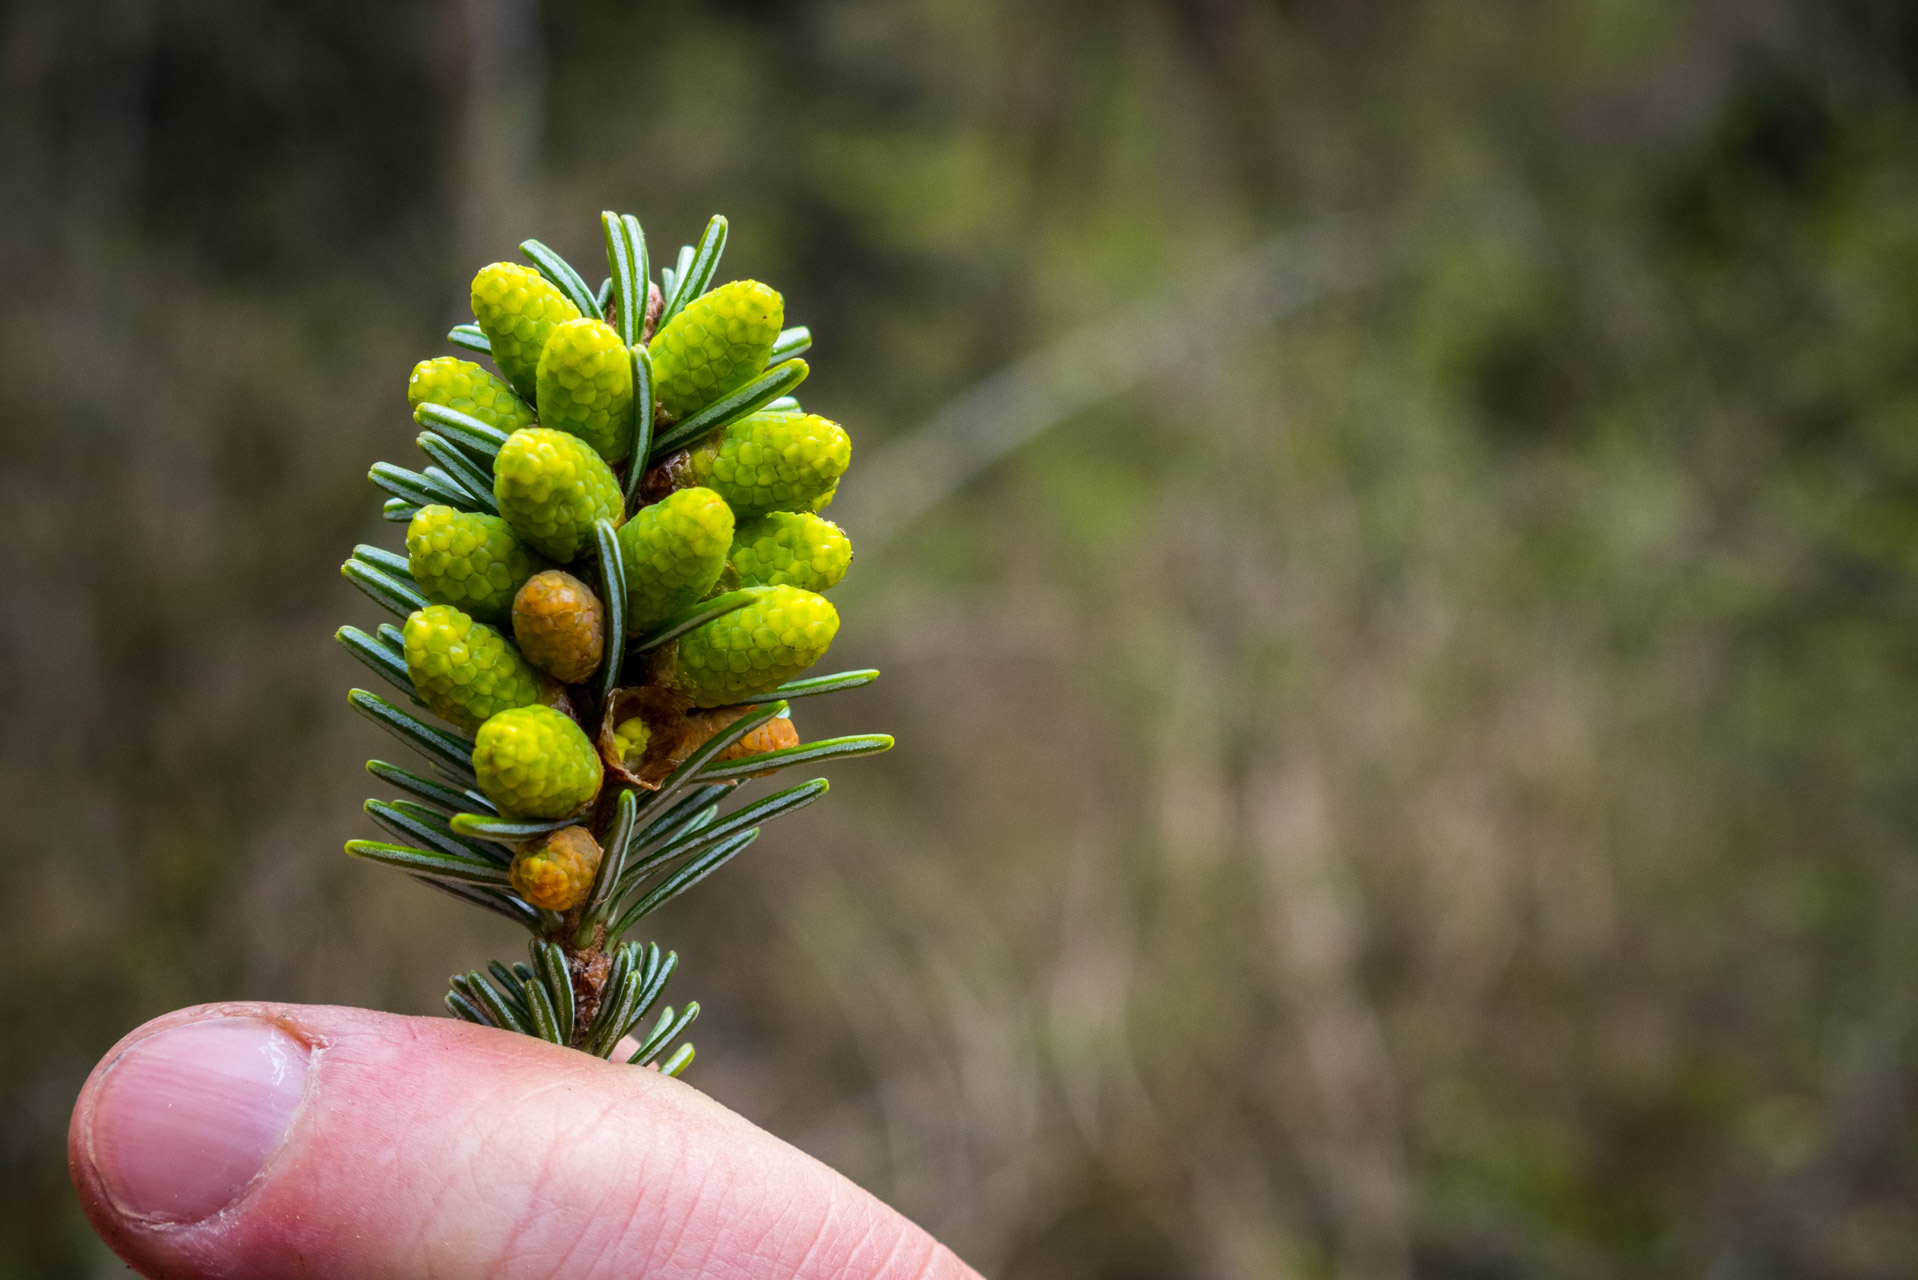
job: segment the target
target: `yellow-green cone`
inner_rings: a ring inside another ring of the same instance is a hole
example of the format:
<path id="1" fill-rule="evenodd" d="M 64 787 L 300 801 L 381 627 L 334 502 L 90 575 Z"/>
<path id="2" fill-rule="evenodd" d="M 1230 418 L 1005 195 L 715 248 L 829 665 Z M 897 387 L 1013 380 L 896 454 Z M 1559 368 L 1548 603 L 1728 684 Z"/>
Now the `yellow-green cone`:
<path id="1" fill-rule="evenodd" d="M 430 710 L 463 729 L 474 730 L 497 713 L 537 703 L 545 693 L 539 677 L 500 632 L 450 605 L 432 605 L 410 614 L 402 631 L 408 675 Z"/>
<path id="2" fill-rule="evenodd" d="M 811 666 L 825 653 L 838 629 L 838 616 L 833 606 L 821 596 L 794 587 L 780 586 L 762 601 L 724 615 L 692 631 L 678 642 L 676 677 L 680 688 L 698 707 L 726 706 L 777 686 Z"/>
<path id="3" fill-rule="evenodd" d="M 518 397 L 507 383 L 473 362 L 449 356 L 419 362 L 414 368 L 408 384 L 409 407 L 416 409 L 424 403 L 437 404 L 468 415 L 508 433 L 537 423 L 533 409 Z"/>
<path id="4" fill-rule="evenodd" d="M 810 513 L 771 512 L 739 526 L 735 534 L 729 558 L 737 574 L 740 586 L 788 585 L 814 592 L 825 592 L 842 580 L 850 564 L 853 552 L 848 538 L 838 526 Z"/>
<path id="5" fill-rule="evenodd" d="M 537 364 L 537 403 L 541 425 L 569 432 L 590 444 L 606 462 L 616 461 L 629 453 L 632 442 L 633 394 L 632 357 L 614 329 L 598 319 L 582 318 L 554 326 Z"/>
<path id="6" fill-rule="evenodd" d="M 507 523 L 499 517 L 458 511 L 444 505 L 423 506 L 408 525 L 406 540 L 410 572 L 424 595 L 436 603 L 456 606 L 476 618 L 494 623 L 505 620 L 519 587 L 542 566 L 539 558 L 516 537 Z"/>
<path id="7" fill-rule="evenodd" d="M 756 281 L 735 281 L 703 294 L 680 311 L 653 337 L 650 346 L 658 405 L 675 418 L 683 418 L 764 371 L 773 345 L 783 325 L 783 300 L 778 292 Z"/>
<path id="8" fill-rule="evenodd" d="M 715 490 L 742 520 L 771 511 L 802 511 L 833 490 L 850 461 L 850 438 L 841 426 L 817 415 L 780 411 L 762 411 L 738 420 L 689 450 L 685 465 L 692 482 Z"/>
<path id="9" fill-rule="evenodd" d="M 628 590 L 626 621 L 629 636 L 641 635 L 684 606 L 699 600 L 711 589 L 722 572 L 734 533 L 734 516 L 726 504 L 710 489 L 692 488 L 675 491 L 659 502 L 642 508 L 618 531 Z"/>
<path id="10" fill-rule="evenodd" d="M 511 434 L 495 460 L 494 494 L 502 515 L 522 539 L 557 562 L 567 563 L 592 544 L 594 521 L 603 518 L 619 523 L 623 514 L 623 495 L 614 473 L 590 446 L 569 433 L 548 428 L 529 428 Z"/>
<path id="11" fill-rule="evenodd" d="M 482 269 L 473 280 L 470 300 L 477 323 L 491 344 L 491 356 L 497 368 L 525 402 L 535 402 L 539 358 L 553 328 L 564 322 L 581 318 L 578 309 L 536 270 L 513 263 L 497 262 Z"/>
<path id="12" fill-rule="evenodd" d="M 602 782 L 603 766 L 591 742 L 571 718 L 549 707 L 533 705 L 505 711 L 488 719 L 478 730 L 472 762 L 480 790 L 500 809 L 502 815 L 520 819 L 556 819 L 566 817 L 594 798 Z"/>

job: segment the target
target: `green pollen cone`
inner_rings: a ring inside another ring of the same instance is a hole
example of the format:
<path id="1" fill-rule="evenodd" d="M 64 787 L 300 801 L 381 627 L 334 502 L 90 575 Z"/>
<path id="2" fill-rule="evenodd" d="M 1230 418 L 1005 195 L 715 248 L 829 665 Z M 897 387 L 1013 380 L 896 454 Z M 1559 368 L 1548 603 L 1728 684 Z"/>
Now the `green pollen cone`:
<path id="1" fill-rule="evenodd" d="M 507 383 L 475 363 L 449 356 L 419 362 L 414 368 L 408 384 L 409 407 L 415 409 L 426 403 L 436 404 L 468 415 L 508 433 L 537 424 L 533 410 L 515 394 Z"/>
<path id="2" fill-rule="evenodd" d="M 724 615 L 692 631 L 678 642 L 677 678 L 680 689 L 700 708 L 727 705 L 770 689 L 803 671 L 824 655 L 836 633 L 840 619 L 831 603 L 815 593 L 781 585 L 762 601 Z"/>
<path id="3" fill-rule="evenodd" d="M 604 518 L 619 524 L 623 514 L 623 495 L 615 475 L 593 449 L 575 435 L 548 428 L 528 428 L 511 434 L 495 460 L 494 495 L 503 517 L 523 540 L 552 559 L 565 563 L 593 544 L 594 521 Z"/>
<path id="4" fill-rule="evenodd" d="M 825 592 L 842 580 L 852 560 L 851 542 L 838 526 L 813 514 L 774 512 L 740 525 L 735 535 L 729 557 L 737 573 L 740 586 L 793 586 L 811 592 Z"/>
<path id="5" fill-rule="evenodd" d="M 621 763 L 629 767 L 637 767 L 642 760 L 653 733 L 642 717 L 632 717 L 621 722 L 615 727 L 613 742 Z"/>
<path id="6" fill-rule="evenodd" d="M 542 567 L 538 557 L 515 536 L 508 523 L 499 517 L 463 512 L 439 504 L 423 507 L 408 525 L 406 540 L 410 572 L 424 595 L 436 603 L 455 606 L 483 621 L 498 622 L 508 617 L 514 595 L 528 578 Z"/>
<path id="7" fill-rule="evenodd" d="M 628 636 L 640 636 L 679 609 L 702 598 L 712 588 L 722 572 L 734 533 L 734 515 L 716 493 L 702 487 L 677 490 L 661 501 L 640 509 L 618 532 L 628 591 L 626 620 Z"/>
<path id="8" fill-rule="evenodd" d="M 588 442 L 607 462 L 615 461 L 629 453 L 632 444 L 633 390 L 632 357 L 614 329 L 600 320 L 582 318 L 554 326 L 537 364 L 537 400 L 540 422 L 547 427 L 566 431 Z"/>
<path id="9" fill-rule="evenodd" d="M 578 309 L 534 268 L 499 261 L 484 268 L 474 277 L 470 300 L 477 323 L 490 342 L 493 361 L 523 401 L 535 402 L 538 362 L 552 330 L 561 323 L 581 318 Z"/>
<path id="10" fill-rule="evenodd" d="M 534 705 L 500 712 L 479 727 L 471 763 L 481 791 L 507 816 L 520 819 L 555 819 L 567 816 L 594 798 L 602 782 L 603 766 L 593 744 L 571 718 L 552 708 Z"/>
<path id="11" fill-rule="evenodd" d="M 402 631 L 408 674 L 430 710 L 469 732 L 497 713 L 537 703 L 544 693 L 539 676 L 499 631 L 448 605 L 432 605 L 410 614 Z"/>
<path id="12" fill-rule="evenodd" d="M 686 471 L 693 482 L 715 490 L 742 520 L 771 511 L 801 511 L 832 491 L 850 463 L 850 438 L 841 426 L 817 415 L 780 411 L 761 411 L 733 423 L 699 443 L 687 454 Z"/>
<path id="13" fill-rule="evenodd" d="M 657 403 L 673 418 L 683 418 L 763 372 L 783 321 L 783 300 L 778 292 L 754 280 L 730 282 L 699 297 L 672 318 L 654 337 L 648 349 L 653 361 Z"/>

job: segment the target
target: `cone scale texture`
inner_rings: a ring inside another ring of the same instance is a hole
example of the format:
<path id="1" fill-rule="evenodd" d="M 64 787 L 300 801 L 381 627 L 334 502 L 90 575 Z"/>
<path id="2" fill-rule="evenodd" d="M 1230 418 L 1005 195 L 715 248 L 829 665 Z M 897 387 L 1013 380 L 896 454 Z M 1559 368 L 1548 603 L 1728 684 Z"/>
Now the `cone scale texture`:
<path id="1" fill-rule="evenodd" d="M 444 505 L 424 506 L 408 525 L 406 540 L 410 571 L 421 590 L 434 603 L 454 606 L 482 621 L 499 622 L 506 618 L 516 591 L 540 566 L 539 557 L 516 537 L 507 522 L 499 517 L 457 511 Z"/>
<path id="2" fill-rule="evenodd" d="M 574 684 L 584 680 L 598 669 L 603 656 L 606 624 L 603 604 L 587 585 L 564 571 L 548 570 L 530 577 L 514 598 L 511 608 L 514 639 L 529 662 L 563 683 Z"/>
<path id="3" fill-rule="evenodd" d="M 813 514 L 776 512 L 764 515 L 738 527 L 729 556 L 741 586 L 794 586 L 811 592 L 825 592 L 838 583 L 850 567 L 852 552 L 850 541 L 838 526 Z"/>
<path id="4" fill-rule="evenodd" d="M 481 791 L 507 816 L 525 819 L 559 819 L 574 813 L 597 794 L 604 771 L 597 752 L 578 725 L 569 717 L 549 707 L 533 705 L 502 712 L 488 719 L 478 730 L 472 763 Z"/>
<path id="5" fill-rule="evenodd" d="M 713 434 L 688 452 L 686 470 L 694 483 L 715 490 L 741 520 L 773 511 L 800 511 L 832 490 L 850 463 L 851 444 L 847 433 L 837 424 L 816 415 L 782 411 L 766 411 L 750 415 Z"/>
<path id="6" fill-rule="evenodd" d="M 464 729 L 473 730 L 498 713 L 538 702 L 544 694 L 537 674 L 500 632 L 449 605 L 431 605 L 408 616 L 403 632 L 407 672 L 430 710 Z"/>
<path id="7" fill-rule="evenodd" d="M 534 410 L 517 396 L 510 385 L 473 362 L 453 357 L 441 357 L 420 362 L 415 366 L 408 384 L 409 407 L 416 409 L 423 403 L 437 404 L 468 415 L 508 433 L 538 423 Z"/>
<path id="8" fill-rule="evenodd" d="M 737 281 L 713 290 L 690 303 L 663 327 L 650 344 L 658 403 L 673 419 L 683 418 L 763 372 L 783 321 L 783 301 L 777 292 L 755 281 Z"/>
<path id="9" fill-rule="evenodd" d="M 518 430 L 504 443 L 495 462 L 494 495 L 503 516 L 519 536 L 545 555 L 562 563 L 570 562 L 592 542 L 594 522 L 605 517 L 618 523 L 623 513 L 623 495 L 616 477 L 594 450 L 578 437 L 548 427 Z"/>
<path id="10" fill-rule="evenodd" d="M 822 596 L 784 585 L 762 601 L 734 611 L 701 626 L 679 641 L 676 676 L 681 690 L 700 708 L 727 705 L 773 688 L 799 674 L 823 656 L 839 628 L 838 612 Z"/>
<path id="11" fill-rule="evenodd" d="M 538 360 L 554 327 L 581 317 L 577 308 L 551 283 L 530 267 L 500 261 L 480 270 L 472 283 L 471 302 L 476 321 L 490 343 L 493 362 L 522 400 L 532 404 L 536 398 Z"/>
<path id="12" fill-rule="evenodd" d="M 542 425 L 569 433 L 587 442 L 608 463 L 625 457 L 632 445 L 633 385 L 631 357 L 612 327 L 596 319 L 576 319 L 554 327 L 539 358 L 537 370 L 537 404 Z"/>
<path id="13" fill-rule="evenodd" d="M 627 634 L 640 636 L 679 609 L 702 598 L 720 578 L 734 534 L 734 517 L 724 502 L 709 489 L 693 488 L 674 492 L 661 501 L 640 509 L 619 531 L 628 591 Z"/>
<path id="14" fill-rule="evenodd" d="M 564 912 L 580 904 L 589 893 L 602 859 L 602 849 L 587 829 L 580 826 L 569 826 L 522 846 L 511 864 L 510 877 L 515 890 L 530 904 L 548 910 Z"/>

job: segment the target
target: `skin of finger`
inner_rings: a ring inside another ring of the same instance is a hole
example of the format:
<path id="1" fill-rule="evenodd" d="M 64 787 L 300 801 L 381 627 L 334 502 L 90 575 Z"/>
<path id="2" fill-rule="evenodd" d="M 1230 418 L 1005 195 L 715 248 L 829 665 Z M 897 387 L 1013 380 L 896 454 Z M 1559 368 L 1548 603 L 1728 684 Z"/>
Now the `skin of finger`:
<path id="1" fill-rule="evenodd" d="M 249 1003 L 203 1006 L 162 1017 L 129 1035 L 95 1067 L 75 1107 L 68 1154 L 83 1207 L 102 1238 L 143 1275 L 166 1279 L 335 1275 L 363 1277 L 484 1277 L 514 1280 L 725 1277 L 959 1280 L 976 1274 L 908 1221 L 834 1172 L 677 1080 L 508 1033 L 445 1019 L 406 1018 L 347 1008 Z M 287 1140 L 237 1202 L 204 1222 L 179 1226 L 131 1220 L 114 1209 L 92 1160 L 88 1129 L 102 1076 L 116 1057 L 144 1037 L 187 1022 L 233 1016 L 265 1019 L 310 1046 L 313 1066 Z"/>

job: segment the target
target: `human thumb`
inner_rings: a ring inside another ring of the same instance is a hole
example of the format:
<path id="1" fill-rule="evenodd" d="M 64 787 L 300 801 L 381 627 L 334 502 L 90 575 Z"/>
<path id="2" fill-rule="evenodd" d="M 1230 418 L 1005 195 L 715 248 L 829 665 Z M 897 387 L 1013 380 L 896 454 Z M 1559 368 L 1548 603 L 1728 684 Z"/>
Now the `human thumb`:
<path id="1" fill-rule="evenodd" d="M 324 1005 L 226 1004 L 182 1010 L 136 1029 L 99 1063 L 82 1089 L 69 1130 L 69 1158 L 75 1185 L 92 1224 L 129 1265 L 148 1277 L 485 1277 L 512 1280 L 708 1277 L 958 1280 L 975 1274 L 917 1227 L 831 1170 L 674 1079 L 504 1032 L 444 1019 L 408 1018 Z"/>

